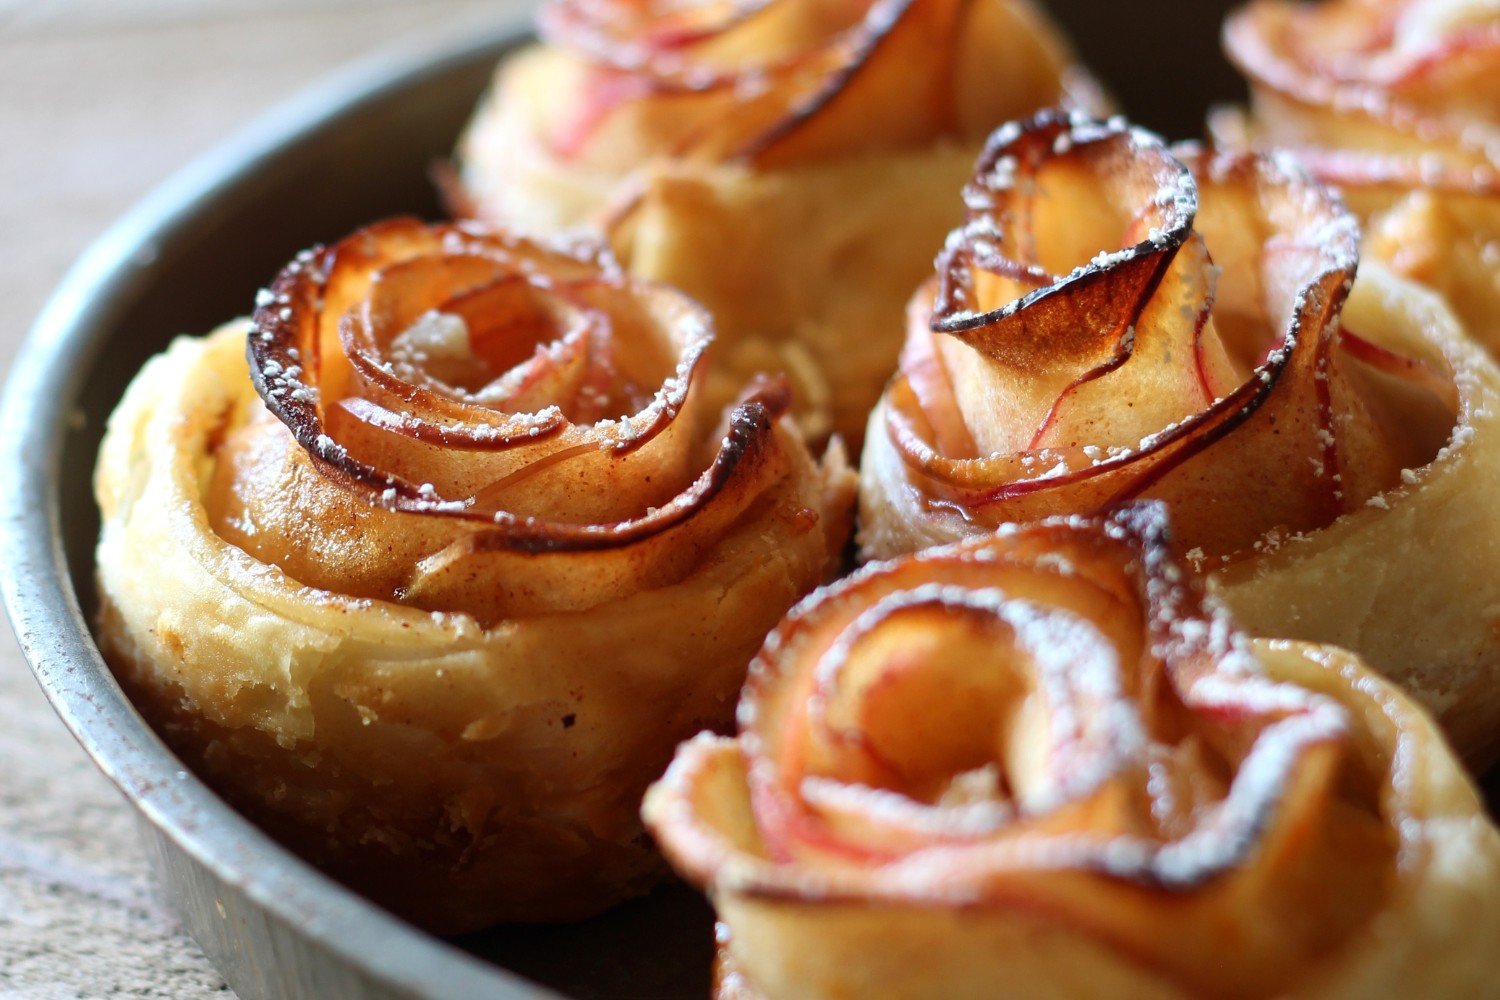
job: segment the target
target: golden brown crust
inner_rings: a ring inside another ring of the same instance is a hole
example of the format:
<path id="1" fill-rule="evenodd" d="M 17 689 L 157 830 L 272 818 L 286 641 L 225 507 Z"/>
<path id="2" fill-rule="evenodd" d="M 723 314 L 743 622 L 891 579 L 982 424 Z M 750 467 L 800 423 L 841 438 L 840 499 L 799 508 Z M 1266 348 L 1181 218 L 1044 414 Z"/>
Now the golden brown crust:
<path id="1" fill-rule="evenodd" d="M 547 231 L 583 224 L 603 228 L 630 271 L 682 288 L 710 308 L 725 345 L 724 368 L 732 384 L 760 371 L 782 371 L 794 379 L 798 422 L 818 440 L 835 430 L 857 444 L 866 415 L 893 366 L 898 338 L 885 333 L 957 212 L 950 199 L 986 131 L 1005 119 L 1063 102 L 1098 109 L 1103 102 L 1050 23 L 1025 0 L 877 0 L 845 4 L 814 0 L 781 0 L 684 8 L 653 4 L 625 6 L 561 0 L 544 8 L 540 21 L 547 44 L 509 60 L 463 141 L 464 207 L 478 216 Z"/>
<path id="2" fill-rule="evenodd" d="M 1039 997 L 1494 995 L 1487 945 L 1500 920 L 1500 834 L 1485 818 L 1476 793 L 1427 717 L 1348 654 L 1330 648 L 1243 639 L 1202 594 L 1162 537 L 1163 511 L 1148 506 L 1097 519 L 1050 520 L 875 566 L 803 603 L 767 641 L 742 702 L 738 740 L 704 736 L 686 745 L 645 801 L 646 820 L 676 868 L 707 889 L 722 919 L 721 996 L 994 996 L 998 990 Z"/>
<path id="3" fill-rule="evenodd" d="M 681 737 L 723 725 L 750 654 L 783 610 L 835 569 L 848 525 L 849 475 L 836 455 L 821 469 L 777 410 L 786 403 L 772 386 L 758 388 L 716 429 L 697 384 L 709 333 L 686 299 L 613 275 L 606 261 L 478 231 L 391 222 L 296 264 L 264 297 L 253 328 L 237 323 L 203 340 L 181 340 L 142 371 L 113 418 L 99 461 L 101 644 L 138 703 L 179 752 L 236 802 L 311 857 L 414 920 L 450 932 L 503 920 L 577 919 L 647 887 L 659 868 L 635 818 L 639 796 Z M 245 377 L 247 332 L 254 379 Z"/>

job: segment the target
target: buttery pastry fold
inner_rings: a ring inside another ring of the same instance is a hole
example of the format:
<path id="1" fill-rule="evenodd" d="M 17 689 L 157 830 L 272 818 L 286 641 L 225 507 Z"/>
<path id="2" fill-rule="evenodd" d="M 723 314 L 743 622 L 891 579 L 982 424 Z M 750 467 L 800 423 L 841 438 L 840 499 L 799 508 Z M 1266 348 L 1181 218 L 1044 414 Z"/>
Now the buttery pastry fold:
<path id="1" fill-rule="evenodd" d="M 1046 520 L 872 566 L 807 600 L 772 634 L 752 667 L 735 739 L 704 735 L 681 747 L 671 768 L 645 799 L 646 820 L 676 868 L 708 892 L 722 921 L 718 993 L 721 998 L 944 997 L 1493 997 L 1491 942 L 1500 930 L 1500 840 L 1470 782 L 1427 715 L 1351 655 L 1330 647 L 1244 638 L 1169 549 L 1160 506 L 1139 505 L 1101 517 Z"/>
<path id="2" fill-rule="evenodd" d="M 1053 26 L 1028 0 L 756 0 L 685 7 L 592 0 L 554 0 L 539 15 L 544 43 L 507 60 L 460 146 L 463 212 L 544 232 L 584 225 L 603 229 L 629 271 L 679 287 L 709 308 L 724 346 L 721 397 L 759 371 L 783 371 L 793 379 L 797 420 L 815 439 L 837 431 L 856 444 L 900 346 L 893 331 L 903 303 L 959 214 L 953 199 L 985 135 L 1000 122 L 1058 103 L 1099 109 L 1102 99 Z"/>
<path id="3" fill-rule="evenodd" d="M 1286 159 L 1168 147 L 1139 129 L 1046 116 L 997 132 L 965 193 L 969 220 L 951 236 L 934 279 L 913 299 L 901 368 L 872 417 L 861 468 L 861 545 L 866 558 L 883 558 L 1048 515 L 1097 512 L 1141 496 L 1167 502 L 1181 552 L 1223 586 L 1225 598 L 1258 634 L 1346 645 L 1406 687 L 1443 719 L 1460 750 L 1478 763 L 1500 752 L 1493 723 L 1500 714 L 1500 584 L 1488 568 L 1500 554 L 1500 521 L 1483 505 L 1462 502 L 1500 488 L 1500 373 L 1433 295 L 1372 263 L 1356 283 L 1356 222 L 1331 194 Z"/>
<path id="4" fill-rule="evenodd" d="M 1493 352 L 1500 350 L 1500 8 L 1487 0 L 1323 0 L 1317 3 L 1256 0 L 1227 21 L 1225 49 L 1250 82 L 1253 100 L 1249 114 L 1229 108 L 1212 117 L 1212 128 L 1221 144 L 1290 149 L 1320 178 L 1337 186 L 1367 224 L 1366 254 L 1443 294 L 1471 334 Z"/>
<path id="5" fill-rule="evenodd" d="M 102 648 L 140 707 L 179 752 L 236 803 L 312 858 L 402 914 L 449 933 L 500 921 L 580 918 L 648 887 L 661 867 L 638 822 L 639 797 L 686 735 L 726 725 L 749 658 L 785 609 L 835 570 L 848 528 L 853 478 L 835 453 L 820 468 L 785 419 L 786 389 L 761 383 L 721 419 L 701 391 L 712 329 L 703 311 L 677 292 L 622 276 L 607 254 L 472 228 L 393 220 L 297 258 L 261 296 L 252 324 L 234 323 L 203 339 L 181 338 L 140 373 L 112 418 L 95 477 L 104 524 L 98 549 Z"/>

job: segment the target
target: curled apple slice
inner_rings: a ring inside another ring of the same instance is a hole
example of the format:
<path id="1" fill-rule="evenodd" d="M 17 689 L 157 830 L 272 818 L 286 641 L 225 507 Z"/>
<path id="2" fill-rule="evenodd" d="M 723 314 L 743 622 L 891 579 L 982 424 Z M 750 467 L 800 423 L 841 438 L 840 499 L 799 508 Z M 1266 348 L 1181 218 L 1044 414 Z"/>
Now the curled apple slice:
<path id="1" fill-rule="evenodd" d="M 766 641 L 742 700 L 738 738 L 703 736 L 685 745 L 646 801 L 645 818 L 677 870 L 707 891 L 720 916 L 720 998 L 957 996 L 1354 997 L 1373 987 L 1482 996 L 1490 930 L 1500 922 L 1500 840 L 1457 762 L 1425 715 L 1340 649 L 1244 638 L 1171 551 L 1160 505 L 1140 505 L 1101 517 L 1046 520 L 872 566 L 803 603 Z M 1447 906 L 1466 913 L 1464 929 L 1454 933 Z"/>
<path id="2" fill-rule="evenodd" d="M 1388 364 L 1371 351 L 1349 350 L 1338 321 L 1357 266 L 1357 227 L 1329 192 L 1284 161 L 1168 146 L 1119 120 L 1101 123 L 1049 114 L 996 132 L 964 196 L 969 218 L 949 238 L 933 279 L 913 300 L 902 367 L 872 419 L 866 456 L 863 537 L 866 554 L 879 557 L 986 526 L 1060 513 L 1096 511 L 1139 496 L 1164 499 L 1172 509 L 1179 540 L 1211 567 L 1241 559 L 1274 532 L 1293 534 L 1322 528 L 1399 480 L 1400 470 L 1429 460 L 1452 430 L 1458 404 L 1450 370 L 1440 358 L 1404 355 Z"/>

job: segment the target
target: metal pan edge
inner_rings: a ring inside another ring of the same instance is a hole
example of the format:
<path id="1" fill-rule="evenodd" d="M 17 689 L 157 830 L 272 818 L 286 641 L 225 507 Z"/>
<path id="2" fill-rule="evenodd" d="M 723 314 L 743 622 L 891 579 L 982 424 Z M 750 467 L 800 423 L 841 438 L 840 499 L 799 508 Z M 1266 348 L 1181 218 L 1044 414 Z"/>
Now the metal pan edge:
<path id="1" fill-rule="evenodd" d="M 146 285 L 162 278 L 154 263 L 221 206 L 251 195 L 258 173 L 327 133 L 351 126 L 372 110 L 399 103 L 413 88 L 462 73 L 472 77 L 529 37 L 521 27 L 509 26 L 478 37 L 387 53 L 338 73 L 287 102 L 170 178 L 110 228 L 76 263 L 40 313 L 15 361 L 0 402 L 0 467 L 10 487 L 0 493 L 0 548 L 8 557 L 0 573 L 0 591 L 22 649 L 47 697 L 80 744 L 140 813 L 156 871 L 187 928 L 243 1000 L 307 997 L 423 998 L 541 998 L 555 995 L 396 919 L 302 862 L 236 813 L 176 759 L 129 704 L 98 653 L 67 566 L 59 490 L 64 439 L 76 423 L 85 378 L 109 342 L 125 333 L 117 323 Z"/>

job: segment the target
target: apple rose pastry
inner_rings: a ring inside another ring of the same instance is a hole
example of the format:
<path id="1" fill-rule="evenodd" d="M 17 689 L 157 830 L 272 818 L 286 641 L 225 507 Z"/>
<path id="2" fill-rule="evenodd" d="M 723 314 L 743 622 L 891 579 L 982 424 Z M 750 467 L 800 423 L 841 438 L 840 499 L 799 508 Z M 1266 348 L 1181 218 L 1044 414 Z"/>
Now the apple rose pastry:
<path id="1" fill-rule="evenodd" d="M 1491 0 L 1328 0 L 1315 4 L 1257 0 L 1229 20 L 1225 34 L 1227 52 L 1249 79 L 1254 100 L 1252 116 L 1226 110 L 1213 118 L 1220 141 L 1292 149 L 1322 179 L 1338 185 L 1368 224 L 1367 253 L 1443 293 L 1473 335 L 1494 351 L 1500 348 L 1500 7 Z"/>
<path id="2" fill-rule="evenodd" d="M 744 690 L 738 739 L 705 735 L 686 744 L 644 803 L 647 822 L 676 868 L 708 891 L 722 922 L 719 997 L 1247 997 L 1494 996 L 1492 942 L 1500 930 L 1500 836 L 1443 738 L 1423 711 L 1349 654 L 1332 647 L 1243 638 L 1170 551 L 1160 506 L 1138 505 L 1103 517 L 1046 520 L 870 567 L 806 600 L 767 640 Z"/>
<path id="3" fill-rule="evenodd" d="M 853 485 L 836 455 L 819 468 L 782 414 L 785 388 L 754 386 L 722 423 L 699 387 L 711 325 L 700 309 L 675 291 L 621 276 L 606 255 L 467 228 L 393 220 L 297 258 L 262 295 L 252 324 L 235 323 L 204 339 L 181 339 L 142 371 L 111 420 L 96 475 L 104 526 L 98 549 L 102 645 L 125 685 L 172 745 L 229 797 L 313 859 L 400 912 L 445 932 L 505 921 L 581 918 L 649 886 L 661 867 L 638 822 L 639 798 L 683 737 L 727 724 L 749 659 L 786 609 L 834 570 L 847 532 Z"/>
<path id="4" fill-rule="evenodd" d="M 1356 650 L 1442 715 L 1459 747 L 1479 761 L 1497 750 L 1494 720 L 1500 715 L 1500 584 L 1491 568 L 1500 557 L 1500 519 L 1473 499 L 1500 490 L 1500 373 L 1431 294 L 1377 266 L 1369 268 L 1345 303 L 1355 273 L 1357 226 L 1332 195 L 1282 160 L 1169 149 L 1151 135 L 1118 124 L 1071 122 L 1048 115 L 997 132 L 965 194 L 970 219 L 951 237 L 934 278 L 914 299 L 902 367 L 872 418 L 861 470 L 861 542 L 867 558 L 883 558 L 1048 515 L 1097 512 L 1134 497 L 1160 498 L 1170 506 L 1180 548 L 1202 569 L 1215 572 L 1230 603 L 1259 634 L 1335 643 Z"/>
<path id="5" fill-rule="evenodd" d="M 543 232 L 583 224 L 603 226 L 628 270 L 681 288 L 709 308 L 725 349 L 717 397 L 730 399 L 755 371 L 781 371 L 793 377 L 798 420 L 815 438 L 835 429 L 856 443 L 899 351 L 899 315 L 959 212 L 954 200 L 987 133 L 1003 121 L 1060 103 L 1098 108 L 1102 101 L 1052 24 L 1027 0 L 756 0 L 687 5 L 617 0 L 553 0 L 539 16 L 544 43 L 508 60 L 463 142 L 461 211 Z"/>

